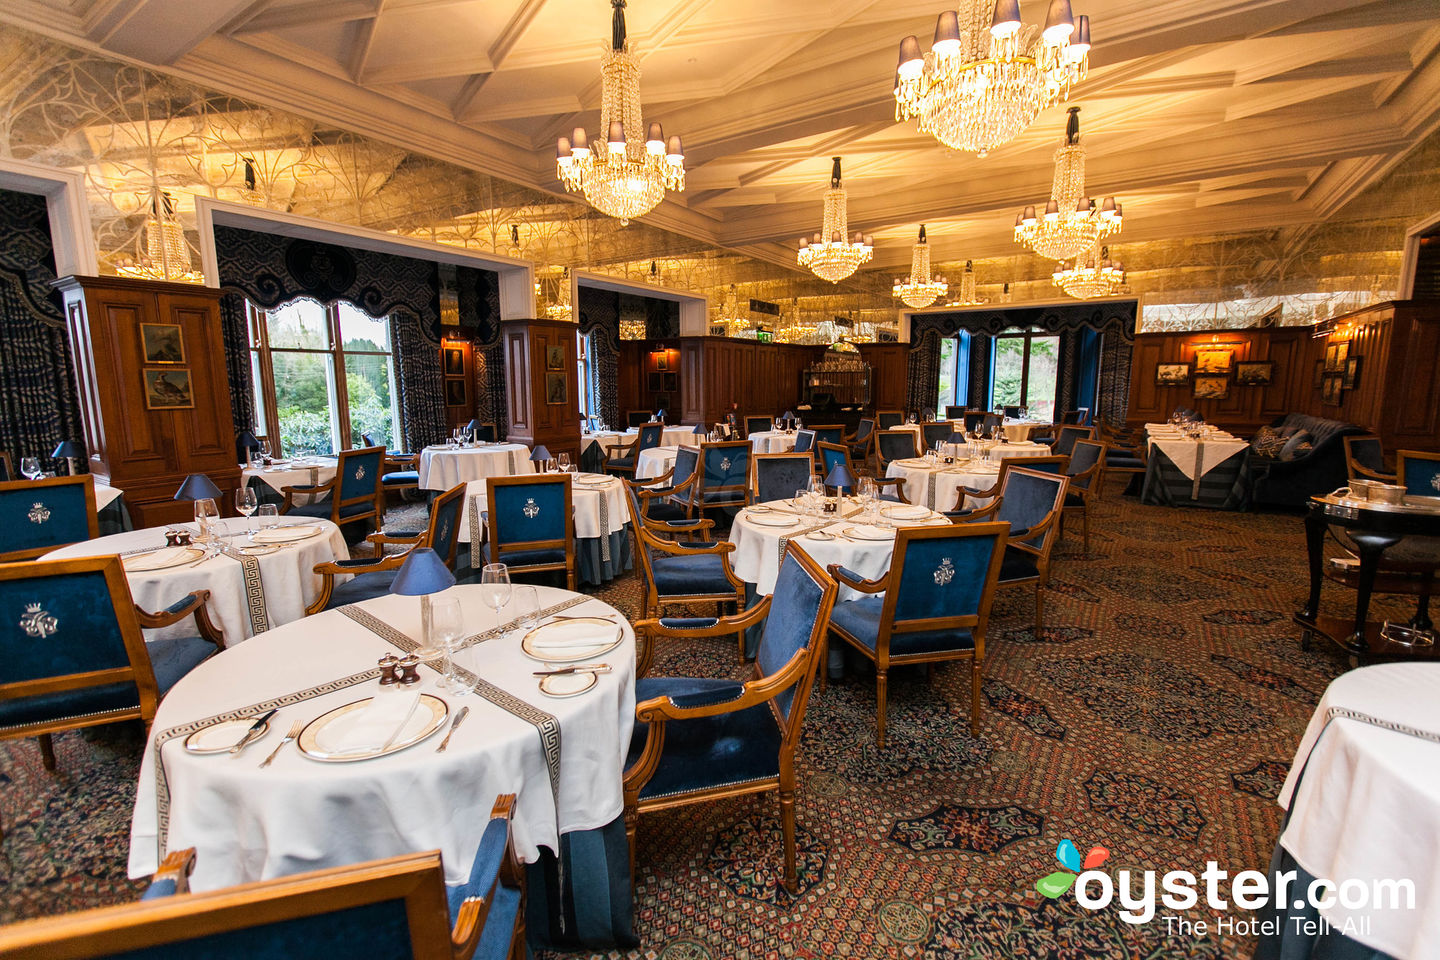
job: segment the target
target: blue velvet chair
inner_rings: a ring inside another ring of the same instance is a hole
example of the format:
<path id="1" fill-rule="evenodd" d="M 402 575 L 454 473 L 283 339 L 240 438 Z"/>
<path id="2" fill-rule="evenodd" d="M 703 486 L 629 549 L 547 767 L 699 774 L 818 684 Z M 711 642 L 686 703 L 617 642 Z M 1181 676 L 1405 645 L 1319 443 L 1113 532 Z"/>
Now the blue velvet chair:
<path id="1" fill-rule="evenodd" d="M 822 442 L 818 446 L 820 461 L 819 475 L 823 478 L 828 476 L 835 466 L 843 464 L 853 475 L 860 476 L 851 465 L 847 446 Z M 877 496 L 882 499 L 898 502 L 907 502 L 903 495 L 903 478 L 893 478 L 877 477 L 873 479 L 877 489 Z M 854 493 L 849 487 L 843 487 L 838 491 L 842 495 L 848 496 Z"/>
<path id="2" fill-rule="evenodd" d="M 382 489 L 384 493 L 395 492 L 418 491 L 419 483 L 417 464 L 418 459 L 416 455 L 388 449 L 382 463 Z M 362 441 L 367 448 L 381 445 L 368 433 L 361 433 Z"/>
<path id="3" fill-rule="evenodd" d="M 947 421 L 922 424 L 921 428 L 924 448 L 928 450 L 933 448 L 936 443 L 948 442 L 955 428 Z"/>
<path id="4" fill-rule="evenodd" d="M 844 442 L 848 447 L 852 457 L 863 463 L 869 460 L 874 449 L 876 424 L 874 420 L 869 418 L 859 420 L 855 433 L 844 438 Z"/>
<path id="5" fill-rule="evenodd" d="M 1002 412 L 1004 417 L 1017 420 L 1020 416 L 1021 407 L 1018 405 L 1002 405 Z"/>
<path id="6" fill-rule="evenodd" d="M 1011 467 L 1022 467 L 1029 470 L 1058 475 L 1065 475 L 1070 461 L 1070 457 L 1050 455 L 1040 457 L 1002 458 L 995 482 L 991 487 L 984 489 L 961 487 L 966 495 L 979 499 L 997 498 L 1001 496 L 1008 472 Z M 966 519 L 978 511 L 983 511 L 989 508 L 966 508 L 962 501 L 957 503 L 956 509 L 946 512 L 946 516 L 955 521 Z"/>
<path id="7" fill-rule="evenodd" d="M 916 437 L 912 431 L 895 429 L 897 430 L 881 430 L 876 437 L 876 446 L 877 462 L 881 472 L 885 471 L 894 460 L 917 458 Z"/>
<path id="8" fill-rule="evenodd" d="M 710 531 L 715 523 L 707 518 L 662 522 L 642 520 L 639 497 L 630 489 L 627 499 L 643 591 L 641 615 L 649 618 L 669 606 L 705 602 L 716 602 L 718 614 L 724 615 L 724 605 L 732 603 L 737 611 L 745 606 L 745 584 L 733 573 L 728 556 L 736 549 L 733 543 L 711 540 L 680 541 L 667 538 L 666 531 L 673 533 Z M 742 662 L 745 654 L 745 631 L 741 629 L 736 633 Z"/>
<path id="9" fill-rule="evenodd" d="M 751 434 L 773 430 L 774 426 L 774 419 L 766 416 L 745 416 L 745 430 L 747 439 Z"/>
<path id="10" fill-rule="evenodd" d="M 1107 446 L 1102 443 L 1084 439 L 1075 441 L 1065 475 L 1070 479 L 1064 507 L 1066 512 L 1078 510 L 1081 515 L 1083 551 L 1089 554 L 1089 534 L 1088 530 L 1089 508 L 1092 499 L 1099 499 L 1103 488 Z"/>
<path id="11" fill-rule="evenodd" d="M 986 414 L 982 411 L 966 411 L 963 416 L 964 426 L 966 433 L 973 433 L 978 429 L 984 425 Z"/>
<path id="12" fill-rule="evenodd" d="M 432 547 L 453 571 L 455 565 L 466 484 L 462 483 L 438 495 L 432 502 L 426 529 L 418 532 L 383 532 L 372 534 L 367 538 L 374 548 L 374 556 L 326 562 L 315 565 L 312 571 L 323 579 L 321 588 L 314 601 L 306 607 L 306 615 L 386 595 L 390 592 L 391 585 L 410 550 L 420 547 Z M 387 555 L 384 551 L 387 545 L 405 546 L 405 551 Z M 334 580 L 341 575 L 349 575 L 350 579 L 337 585 Z"/>
<path id="13" fill-rule="evenodd" d="M 981 426 L 985 433 L 992 436 L 1003 428 L 1004 419 L 1002 415 L 993 413 L 983 413 L 982 416 Z"/>
<path id="14" fill-rule="evenodd" d="M 844 425 L 834 424 L 832 425 L 813 425 L 807 428 L 814 432 L 816 444 L 823 442 L 835 444 L 844 444 Z"/>
<path id="15" fill-rule="evenodd" d="M 447 888 L 439 851 L 420 852 L 199 893 L 189 892 L 187 879 L 194 862 L 194 849 L 170 853 L 139 902 L 46 918 L 0 928 L 0 954 L 75 958 L 131 957 L 221 960 L 261 957 L 271 960 L 313 960 L 332 957 L 410 957 L 423 960 L 521 960 L 526 956 L 524 870 L 514 851 L 509 830 L 515 796 L 499 797 L 481 838 L 466 884 Z"/>
<path id="16" fill-rule="evenodd" d="M 675 472 L 675 491 L 671 497 L 672 501 L 685 505 L 689 516 L 704 519 L 707 510 L 720 509 L 737 510 L 747 502 L 748 463 L 752 445 L 745 440 L 701 443 L 698 449 L 698 460 L 692 475 L 683 478 L 679 453 L 685 451 L 684 446 L 677 453 Z"/>
<path id="17" fill-rule="evenodd" d="M 721 636 L 764 622 L 751 679 L 743 683 L 726 679 L 645 677 L 651 655 L 642 653 L 636 684 L 636 720 L 622 785 L 633 878 L 635 835 L 640 814 L 734 796 L 778 791 L 784 844 L 785 885 L 793 894 L 797 889 L 794 829 L 795 755 L 837 588 L 835 582 L 792 541 L 781 565 L 773 595 L 765 597 L 738 618 L 646 619 L 635 626 L 647 650 L 658 637 L 692 639 Z"/>
<path id="18" fill-rule="evenodd" d="M 1089 425 L 1089 421 L 1090 409 L 1082 407 L 1072 411 L 1065 411 L 1062 415 L 1061 424 L 1085 425 Z"/>
<path id="19" fill-rule="evenodd" d="M 0 482 L 0 527 L 5 533 L 0 551 L 0 562 L 30 559 L 67 545 L 96 538 L 99 534 L 93 476 L 87 475 Z"/>
<path id="20" fill-rule="evenodd" d="M 1035 613 L 1034 630 L 1038 633 L 1043 624 L 1043 590 L 1048 582 L 1052 550 L 1058 537 L 1059 526 L 1069 482 L 1066 476 L 1010 465 L 1007 459 L 1002 465 L 1005 471 L 999 498 L 987 506 L 955 519 L 963 523 L 992 519 L 1010 524 L 999 580 L 1000 589 L 1033 586 L 1035 593 Z"/>
<path id="21" fill-rule="evenodd" d="M 664 424 L 658 423 L 642 423 L 639 427 L 636 439 L 626 446 L 617 446 L 612 448 L 604 464 L 605 471 L 612 474 L 627 473 L 633 477 L 639 453 L 645 450 L 660 446 L 663 435 Z"/>
<path id="22" fill-rule="evenodd" d="M 966 412 L 966 407 L 957 405 L 946 405 L 944 408 L 946 419 L 951 421 L 962 420 Z"/>
<path id="23" fill-rule="evenodd" d="M 813 430 L 807 429 L 798 429 L 796 432 L 796 441 L 792 452 L 809 452 L 813 451 L 816 440 L 816 435 Z"/>
<path id="24" fill-rule="evenodd" d="M 480 442 L 491 443 L 496 442 L 498 436 L 495 423 L 491 422 L 480 423 L 477 419 L 473 419 L 466 425 L 466 429 L 472 433 L 475 440 Z"/>
<path id="25" fill-rule="evenodd" d="M 653 420 L 654 418 L 653 412 L 648 410 L 628 410 L 626 416 L 627 428 L 636 428 Z"/>
<path id="26" fill-rule="evenodd" d="M 487 514 L 487 536 L 482 553 L 485 563 L 506 563 L 512 574 L 564 570 L 569 591 L 576 590 L 576 558 L 571 473 L 490 477 L 486 482 Z M 477 549 L 472 542 L 472 556 Z"/>
<path id="27" fill-rule="evenodd" d="M 331 520 L 344 531 L 351 525 L 370 524 L 377 530 L 382 528 L 384 508 L 382 479 L 385 450 L 383 445 L 343 451 L 338 455 L 335 475 L 323 484 L 283 487 L 284 501 L 279 511 L 283 514 Z M 304 504 L 295 503 L 295 495 L 311 495 L 312 502 Z M 327 493 L 329 498 L 315 502 L 312 498 Z"/>
<path id="28" fill-rule="evenodd" d="M 1093 427 L 1073 425 L 1067 425 L 1060 428 L 1051 446 L 1054 454 L 1069 456 L 1072 452 L 1075 442 L 1080 439 L 1093 440 L 1095 432 Z"/>
<path id="29" fill-rule="evenodd" d="M 798 490 L 807 490 L 814 470 L 814 462 L 808 453 L 781 452 L 756 454 L 752 453 L 750 458 L 749 503 L 756 504 L 792 498 Z"/>
<path id="30" fill-rule="evenodd" d="M 1361 479 L 1393 484 L 1397 482 L 1396 474 L 1386 469 L 1382 439 L 1375 435 L 1348 435 L 1343 437 L 1348 479 L 1352 481 Z"/>
<path id="31" fill-rule="evenodd" d="M 1397 474 L 1395 482 L 1406 488 L 1406 494 L 1431 497 L 1440 497 L 1440 454 L 1416 451 L 1401 450 L 1396 453 Z"/>
<path id="32" fill-rule="evenodd" d="M 831 632 L 875 665 L 877 701 L 877 747 L 885 746 L 887 677 L 890 666 L 960 660 L 970 662 L 971 697 L 970 728 L 972 736 L 978 736 L 984 643 L 992 600 L 997 586 L 1009 524 L 1001 522 L 931 527 L 898 528 L 890 567 L 885 576 L 868 580 L 836 563 L 827 567 L 832 578 L 866 596 L 837 603 L 831 613 Z"/>
<path id="33" fill-rule="evenodd" d="M 887 410 L 883 411 L 877 411 L 876 416 L 877 427 L 881 430 L 892 430 L 904 424 L 905 420 L 904 412 L 899 410 Z"/>
<path id="34" fill-rule="evenodd" d="M 662 522 L 687 519 L 687 512 L 683 506 L 667 501 L 673 490 L 670 481 L 673 475 L 673 468 L 660 476 L 644 480 L 620 478 L 632 495 L 640 497 L 641 516 L 651 521 Z"/>
<path id="35" fill-rule="evenodd" d="M 160 613 L 150 614 L 135 608 L 118 555 L 0 564 L 0 657 L 7 666 L 0 678 L 0 739 L 39 737 L 45 768 L 56 769 L 51 737 L 56 732 L 139 718 L 149 729 L 159 698 L 188 671 L 223 647 L 223 639 L 204 612 L 209 591 L 199 590 L 182 598 Z M 141 628 L 169 627 L 193 615 L 200 635 L 145 642 Z"/>

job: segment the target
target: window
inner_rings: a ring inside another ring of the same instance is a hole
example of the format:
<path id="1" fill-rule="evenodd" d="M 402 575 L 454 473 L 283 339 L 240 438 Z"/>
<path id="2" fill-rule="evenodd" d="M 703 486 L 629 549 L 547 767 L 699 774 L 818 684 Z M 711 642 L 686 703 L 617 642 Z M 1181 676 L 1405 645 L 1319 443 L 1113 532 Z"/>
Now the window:
<path id="1" fill-rule="evenodd" d="M 590 352 L 592 345 L 591 335 L 577 334 L 577 375 L 579 412 L 582 420 L 600 416 L 598 398 L 595 394 L 595 383 L 590 374 Z"/>
<path id="2" fill-rule="evenodd" d="M 1014 405 L 1028 407 L 1032 416 L 1054 421 L 1058 383 L 1059 337 L 1043 335 L 1040 331 L 1015 331 L 1006 332 L 995 338 L 992 355 L 991 408 Z"/>
<path id="3" fill-rule="evenodd" d="M 269 440 L 276 455 L 332 454 L 340 450 L 363 445 L 362 434 L 369 434 L 377 444 L 399 447 L 398 394 L 388 318 L 374 318 L 345 301 L 328 306 L 305 298 L 271 310 L 248 307 L 252 373 L 254 377 L 257 433 Z"/>
<path id="4" fill-rule="evenodd" d="M 945 407 L 951 405 L 968 405 L 968 386 L 970 333 L 962 331 L 955 337 L 940 340 L 940 361 L 936 407 L 937 413 L 943 413 Z"/>

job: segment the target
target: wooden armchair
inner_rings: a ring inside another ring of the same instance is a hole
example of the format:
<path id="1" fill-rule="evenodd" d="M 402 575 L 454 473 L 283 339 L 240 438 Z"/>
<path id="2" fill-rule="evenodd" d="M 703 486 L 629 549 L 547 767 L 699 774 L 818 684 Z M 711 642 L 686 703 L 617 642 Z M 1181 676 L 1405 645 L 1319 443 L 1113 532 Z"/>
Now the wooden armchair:
<path id="1" fill-rule="evenodd" d="M 337 456 L 336 474 L 323 484 L 282 487 L 284 500 L 279 513 L 330 520 L 343 530 L 349 525 L 371 522 L 377 531 L 383 524 L 384 503 L 383 494 L 383 468 L 386 452 L 383 445 L 343 451 Z M 297 504 L 294 499 L 297 494 L 311 496 L 311 503 Z M 328 499 L 316 502 L 315 497 L 329 493 Z"/>
<path id="2" fill-rule="evenodd" d="M 1091 499 L 1100 500 L 1106 469 L 1106 444 L 1088 440 L 1077 440 L 1065 472 L 1070 481 L 1064 506 L 1064 512 L 1078 510 L 1081 514 L 1083 551 L 1089 554 L 1089 539 L 1088 522 Z"/>
<path id="3" fill-rule="evenodd" d="M 1374 435 L 1355 435 L 1343 437 L 1348 479 L 1352 481 L 1361 479 L 1393 484 L 1398 482 L 1397 474 L 1386 471 L 1381 437 Z"/>
<path id="4" fill-rule="evenodd" d="M 965 523 L 991 519 L 1010 523 L 999 582 L 1000 589 L 1033 586 L 1035 591 L 1035 617 L 1034 630 L 1038 633 L 1043 623 L 1043 591 L 1048 582 L 1053 547 L 1058 538 L 1058 529 L 1069 481 L 1067 477 L 1013 466 L 1007 473 L 1000 497 L 991 504 L 957 519 Z"/>

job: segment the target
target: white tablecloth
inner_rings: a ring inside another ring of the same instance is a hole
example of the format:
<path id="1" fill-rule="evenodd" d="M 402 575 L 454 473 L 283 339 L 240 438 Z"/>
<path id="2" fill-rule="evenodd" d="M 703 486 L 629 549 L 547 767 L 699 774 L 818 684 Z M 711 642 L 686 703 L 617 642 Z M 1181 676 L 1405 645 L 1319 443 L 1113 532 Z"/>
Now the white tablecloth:
<path id="1" fill-rule="evenodd" d="M 751 433 L 748 438 L 755 453 L 770 453 L 787 452 L 794 449 L 796 439 L 795 432 L 779 432 L 771 430 Z"/>
<path id="2" fill-rule="evenodd" d="M 213 623 L 223 631 L 226 646 L 238 645 L 252 634 L 242 562 L 221 554 L 198 564 L 150 571 L 127 571 L 126 576 L 134 602 L 147 612 L 158 613 L 194 590 L 207 589 L 212 593 L 206 608 Z M 303 618 L 305 606 L 315 600 L 323 580 L 312 573 L 315 564 L 350 557 L 341 530 L 328 520 L 283 518 L 281 525 L 300 523 L 322 527 L 319 534 L 255 558 L 259 566 L 265 613 L 272 628 Z M 165 527 L 153 527 L 111 535 L 61 548 L 46 555 L 48 560 L 123 553 L 165 546 Z M 168 628 L 144 631 L 149 638 L 196 635 L 193 620 L 187 619 Z M 219 522 L 227 534 L 238 533 L 232 544 L 236 547 L 247 545 L 243 535 L 249 524 L 242 518 L 229 518 Z"/>
<path id="3" fill-rule="evenodd" d="M 1032 421 L 1006 420 L 1002 427 L 1007 438 L 1012 442 L 1020 442 L 1029 440 L 1034 430 L 1041 428 L 1051 428 L 1054 424 Z"/>
<path id="4" fill-rule="evenodd" d="M 103 510 L 111 503 L 123 495 L 123 491 L 102 483 L 96 482 L 94 486 L 96 501 L 96 511 Z"/>
<path id="5" fill-rule="evenodd" d="M 989 489 L 998 481 L 999 463 L 976 460 L 959 461 L 948 466 L 941 462 L 931 466 L 924 458 L 891 461 L 886 472 L 888 477 L 903 479 L 904 494 L 911 503 L 925 506 L 931 509 L 945 511 L 959 509 L 960 488 Z M 984 507 L 992 501 L 991 497 L 966 496 L 966 505 L 975 508 Z"/>
<path id="6" fill-rule="evenodd" d="M 459 665 L 559 720 L 561 739 L 558 815 L 536 726 L 474 693 L 461 697 L 435 690 L 436 671 L 421 666 L 420 691 L 440 696 L 453 712 L 467 705 L 471 714 L 442 755 L 434 752 L 445 731 L 405 751 L 360 763 L 317 763 L 288 745 L 267 770 L 258 767 L 296 720 L 312 720 L 333 708 L 385 692 L 371 679 L 283 707 L 271 720 L 268 733 L 239 757 L 189 754 L 179 736 L 162 747 L 170 794 L 167 849 L 198 848 L 192 888 L 203 890 L 438 847 L 451 884 L 466 879 L 496 795 L 518 794 L 512 834 L 521 858 L 534 862 L 542 845 L 558 851 L 558 831 L 590 830 L 611 822 L 622 811 L 621 772 L 634 717 L 634 633 L 614 608 L 588 597 L 564 614 L 614 617 L 624 629 L 622 645 L 599 658 L 614 668 L 583 695 L 557 700 L 541 694 L 533 671 L 544 667 L 520 653 L 518 631 L 471 646 L 456 658 Z M 146 876 L 157 868 L 158 800 L 154 738 L 167 729 L 328 683 L 370 668 L 396 647 L 336 610 L 273 631 L 209 660 L 181 680 L 160 705 L 142 764 L 131 831 L 130 877 Z M 411 638 L 419 635 L 419 598 L 387 595 L 358 606 Z M 478 585 L 465 585 L 441 594 L 460 598 L 468 635 L 496 626 L 496 614 L 481 603 Z M 581 596 L 561 589 L 538 587 L 541 608 Z"/>
<path id="7" fill-rule="evenodd" d="M 1334 927 L 1357 921 L 1345 934 L 1365 945 L 1399 958 L 1440 958 L 1440 765 L 1440 743 L 1342 716 L 1330 719 L 1334 710 L 1351 710 L 1381 722 L 1408 727 L 1440 738 L 1440 664 L 1403 662 L 1352 670 L 1331 683 L 1311 719 L 1278 801 L 1293 810 L 1280 842 L 1301 866 L 1316 877 L 1336 881 L 1360 880 L 1371 890 L 1376 880 L 1411 880 L 1415 889 L 1414 909 L 1385 909 L 1382 904 L 1350 909 L 1339 902 L 1320 912 Z M 1297 795 L 1295 788 L 1303 766 L 1304 776 Z"/>
<path id="8" fill-rule="evenodd" d="M 637 459 L 635 473 L 635 480 L 649 479 L 663 475 L 673 467 L 677 454 L 678 446 L 661 446 L 641 451 Z"/>
<path id="9" fill-rule="evenodd" d="M 782 540 L 800 537 L 797 542 L 822 568 L 831 563 L 838 563 L 867 578 L 877 578 L 888 570 L 894 547 L 893 538 L 877 541 L 841 539 L 815 540 L 800 535 L 805 531 L 817 528 L 834 533 L 859 524 L 859 517 L 843 518 L 828 522 L 811 517 L 800 517 L 795 525 L 784 527 L 767 526 L 753 522 L 748 509 L 737 514 L 729 538 L 737 547 L 731 555 L 732 568 L 743 581 L 755 584 L 756 593 L 761 595 L 773 592 L 782 557 Z M 938 514 L 928 511 L 925 517 L 912 521 L 889 518 L 897 526 L 950 522 Z M 777 501 L 766 505 L 777 511 L 794 512 L 794 505 L 789 501 Z M 848 516 L 856 510 L 855 502 L 846 499 L 843 509 Z M 847 588 L 841 588 L 841 599 L 851 599 L 859 595 Z M 887 504 L 886 508 L 903 512 L 913 509 L 903 505 Z"/>
<path id="10" fill-rule="evenodd" d="M 463 482 L 469 482 L 495 476 L 507 476 L 534 473 L 534 464 L 529 460 L 531 448 L 519 443 L 497 443 L 464 448 L 443 446 L 426 447 L 421 453 L 418 469 L 419 485 L 421 489 L 443 491 Z"/>
<path id="11" fill-rule="evenodd" d="M 1150 449 L 1160 449 L 1188 479 L 1197 480 L 1222 463 L 1246 450 L 1248 443 L 1225 433 L 1216 433 L 1199 441 L 1163 430 L 1146 433 Z"/>
<path id="12" fill-rule="evenodd" d="M 599 445 L 605 456 L 609 456 L 611 450 L 619 446 L 624 446 L 633 441 L 635 433 L 628 434 L 617 431 L 582 432 L 582 453 L 594 445 Z"/>
<path id="13" fill-rule="evenodd" d="M 617 477 L 609 477 L 604 484 L 592 485 L 572 481 L 572 503 L 575 520 L 575 535 L 577 539 L 592 539 L 620 531 L 629 520 L 624 483 Z M 472 542 L 470 518 L 470 501 L 476 497 L 482 511 L 486 509 L 486 481 L 480 480 L 468 484 L 461 515 L 460 542 Z M 580 473 L 576 478 L 601 479 L 601 475 Z"/>
<path id="14" fill-rule="evenodd" d="M 252 477 L 257 477 L 277 493 L 281 493 L 284 486 L 314 485 L 326 483 L 334 476 L 337 468 L 337 461 L 333 458 L 312 458 L 289 461 L 263 468 L 247 468 L 242 471 L 242 483 L 248 484 Z"/>

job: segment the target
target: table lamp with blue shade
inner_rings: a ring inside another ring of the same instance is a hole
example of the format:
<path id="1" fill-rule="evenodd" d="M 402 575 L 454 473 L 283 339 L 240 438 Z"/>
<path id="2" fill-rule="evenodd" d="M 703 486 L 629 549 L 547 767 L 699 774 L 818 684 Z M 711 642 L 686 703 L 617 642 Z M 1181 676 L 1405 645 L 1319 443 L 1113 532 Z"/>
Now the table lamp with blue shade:
<path id="1" fill-rule="evenodd" d="M 71 476 L 76 475 L 75 460 L 88 457 L 85 445 L 78 441 L 68 439 L 59 443 L 51 455 L 52 458 L 62 458 L 66 460 L 68 471 Z"/>
<path id="2" fill-rule="evenodd" d="M 835 464 L 825 478 L 826 485 L 837 488 L 837 495 L 840 488 L 851 488 L 856 484 L 856 479 L 851 471 L 844 463 L 840 462 Z"/>
<path id="3" fill-rule="evenodd" d="M 242 430 L 236 436 L 236 448 L 239 462 L 248 463 L 251 459 L 250 452 L 261 448 L 261 444 L 258 438 L 250 430 Z"/>
<path id="4" fill-rule="evenodd" d="M 552 456 L 545 445 L 539 443 L 532 451 L 529 459 L 538 464 L 537 472 L 545 472 L 547 462 L 551 460 Z"/>
<path id="5" fill-rule="evenodd" d="M 179 501 L 194 501 L 204 499 L 212 499 L 217 501 L 217 505 L 222 496 L 222 492 L 206 474 L 189 474 L 174 495 L 173 499 Z"/>
<path id="6" fill-rule="evenodd" d="M 696 424 L 693 429 L 693 433 L 698 437 L 703 437 L 707 435 L 707 431 L 703 424 Z"/>
<path id="7" fill-rule="evenodd" d="M 663 407 L 655 413 L 655 421 L 658 422 L 663 423 L 667 415 L 667 412 Z"/>
<path id="8" fill-rule="evenodd" d="M 432 547 L 414 548 L 409 552 L 391 584 L 390 592 L 397 596 L 420 596 L 421 620 L 421 631 L 419 647 L 414 651 L 417 656 L 426 660 L 439 656 L 443 652 L 431 642 L 432 632 L 431 595 L 445 590 L 457 583 L 453 573 Z"/>

